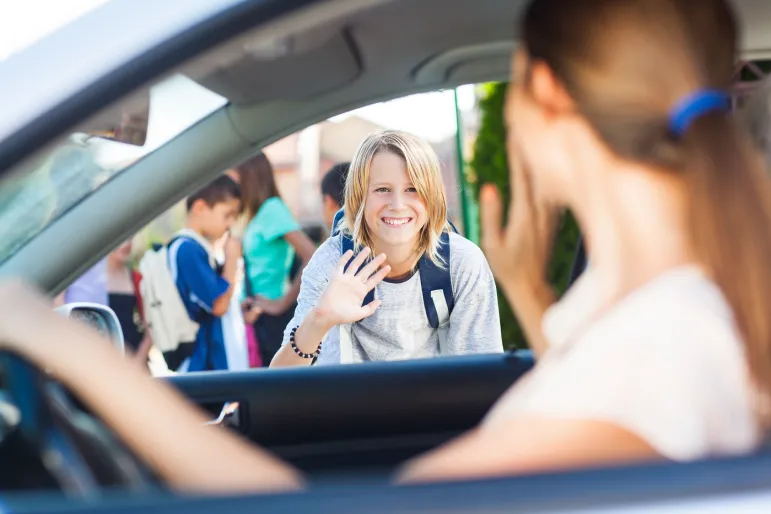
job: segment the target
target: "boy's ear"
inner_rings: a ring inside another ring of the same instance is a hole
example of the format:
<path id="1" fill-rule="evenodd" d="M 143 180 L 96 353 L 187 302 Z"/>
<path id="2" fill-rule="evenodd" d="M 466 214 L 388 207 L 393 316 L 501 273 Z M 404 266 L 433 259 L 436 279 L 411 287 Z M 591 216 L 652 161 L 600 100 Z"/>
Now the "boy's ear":
<path id="1" fill-rule="evenodd" d="M 204 200 L 199 198 L 199 199 L 194 200 L 189 210 L 192 213 L 199 214 L 209 208 L 208 204 Z"/>
<path id="2" fill-rule="evenodd" d="M 324 194 L 324 202 L 329 210 L 339 210 L 340 207 L 337 204 L 336 200 L 329 195 L 328 194 Z"/>

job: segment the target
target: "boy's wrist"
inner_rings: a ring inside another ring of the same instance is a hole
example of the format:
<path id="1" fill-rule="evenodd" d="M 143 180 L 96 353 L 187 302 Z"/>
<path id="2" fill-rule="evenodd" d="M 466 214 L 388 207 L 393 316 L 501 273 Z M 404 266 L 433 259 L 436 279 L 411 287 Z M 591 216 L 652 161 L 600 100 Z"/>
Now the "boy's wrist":
<path id="1" fill-rule="evenodd" d="M 329 317 L 325 314 L 324 310 L 316 307 L 310 311 L 303 324 L 308 324 L 308 328 L 312 330 L 315 333 L 322 333 L 324 335 L 335 326 L 330 322 Z"/>

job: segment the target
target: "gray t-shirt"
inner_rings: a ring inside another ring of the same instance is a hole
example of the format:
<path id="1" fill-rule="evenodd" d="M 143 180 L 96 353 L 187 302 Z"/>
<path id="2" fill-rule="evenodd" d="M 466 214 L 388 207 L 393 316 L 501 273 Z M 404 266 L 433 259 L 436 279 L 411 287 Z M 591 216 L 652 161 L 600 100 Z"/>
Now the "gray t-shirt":
<path id="1" fill-rule="evenodd" d="M 438 331 L 429 325 L 423 301 L 419 271 L 401 282 L 381 282 L 375 289 L 375 297 L 383 302 L 373 315 L 352 325 L 352 362 L 400 360 L 440 356 Z M 450 234 L 450 272 L 455 305 L 449 319 L 449 329 L 445 354 L 457 355 L 470 354 L 499 353 L 503 351 L 495 282 L 487 261 L 480 249 L 470 241 L 456 234 Z M 299 326 L 323 293 L 341 256 L 341 236 L 328 239 L 315 253 L 302 273 L 302 283 L 295 315 L 285 331 L 283 343 L 287 345 L 292 328 Z M 334 327 L 326 336 L 317 364 L 340 364 L 340 327 Z"/>

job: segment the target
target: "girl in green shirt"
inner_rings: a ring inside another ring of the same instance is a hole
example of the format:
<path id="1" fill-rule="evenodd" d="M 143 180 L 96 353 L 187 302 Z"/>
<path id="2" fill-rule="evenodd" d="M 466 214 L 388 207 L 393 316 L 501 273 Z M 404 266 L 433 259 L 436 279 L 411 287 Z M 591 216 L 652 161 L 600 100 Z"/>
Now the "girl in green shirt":
<path id="1" fill-rule="evenodd" d="M 243 254 L 245 269 L 245 290 L 253 305 L 261 308 L 263 313 L 254 324 L 263 366 L 268 366 L 282 342 L 284 329 L 293 316 L 301 281 L 301 272 L 314 253 L 315 246 L 311 239 L 303 232 L 279 194 L 275 181 L 273 167 L 265 154 L 261 152 L 238 166 L 236 170 L 241 188 L 243 205 L 247 222 L 243 235 Z M 299 269 L 292 280 L 290 272 L 296 256 L 299 263 Z"/>

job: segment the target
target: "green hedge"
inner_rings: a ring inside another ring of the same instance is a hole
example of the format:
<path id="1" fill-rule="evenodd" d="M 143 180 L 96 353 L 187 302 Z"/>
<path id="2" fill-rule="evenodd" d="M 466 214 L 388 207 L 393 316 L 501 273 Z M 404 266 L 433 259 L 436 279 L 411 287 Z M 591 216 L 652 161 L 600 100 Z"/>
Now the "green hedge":
<path id="1" fill-rule="evenodd" d="M 506 152 L 506 135 L 503 112 L 507 83 L 491 83 L 480 86 L 480 101 L 481 123 L 474 146 L 473 157 L 469 163 L 469 180 L 474 186 L 477 199 L 482 185 L 488 183 L 495 183 L 501 192 L 507 207 L 509 200 L 509 173 Z M 550 265 L 549 276 L 552 284 L 560 295 L 564 291 L 572 265 L 579 234 L 577 225 L 573 217 L 568 214 L 562 221 Z M 504 346 L 523 348 L 527 346 L 524 336 L 508 303 L 499 288 L 498 296 Z"/>

